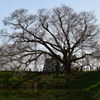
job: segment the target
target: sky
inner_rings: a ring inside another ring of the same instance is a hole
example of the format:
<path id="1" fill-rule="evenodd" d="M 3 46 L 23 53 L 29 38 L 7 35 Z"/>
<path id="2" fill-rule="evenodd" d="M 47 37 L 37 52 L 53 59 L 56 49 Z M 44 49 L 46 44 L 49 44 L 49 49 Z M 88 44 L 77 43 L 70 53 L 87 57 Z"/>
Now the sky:
<path id="1" fill-rule="evenodd" d="M 2 21 L 5 17 L 9 16 L 11 13 L 17 9 L 23 8 L 25 9 L 29 9 L 27 10 L 35 12 L 39 9 L 44 8 L 51 9 L 58 6 L 63 5 L 63 4 L 69 6 L 75 10 L 76 12 L 85 11 L 94 11 L 94 15 L 95 13 L 97 20 L 98 18 L 98 23 L 100 23 L 100 0 L 0 0 L 0 29 L 4 28 Z"/>

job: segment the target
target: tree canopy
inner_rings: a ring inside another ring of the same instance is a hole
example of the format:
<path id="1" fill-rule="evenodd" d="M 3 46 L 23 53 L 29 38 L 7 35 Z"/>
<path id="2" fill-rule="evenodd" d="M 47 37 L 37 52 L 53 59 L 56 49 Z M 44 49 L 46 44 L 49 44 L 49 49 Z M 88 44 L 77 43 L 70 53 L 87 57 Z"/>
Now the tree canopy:
<path id="1" fill-rule="evenodd" d="M 16 61 L 20 63 L 28 65 L 32 63 L 34 60 L 38 60 L 39 58 L 40 57 L 44 55 L 48 55 L 56 59 L 63 64 L 64 68 L 65 71 L 69 73 L 70 73 L 72 63 L 78 60 L 82 59 L 87 55 L 91 54 L 94 52 L 95 46 L 97 42 L 97 36 L 99 33 L 99 28 L 97 24 L 96 23 L 96 19 L 93 13 L 94 12 L 88 12 L 84 11 L 79 13 L 76 12 L 71 8 L 67 6 L 63 5 L 62 6 L 53 8 L 52 10 L 43 9 L 39 10 L 38 11 L 36 14 L 31 14 L 25 9 L 20 9 L 16 10 L 8 17 L 7 17 L 3 20 L 4 24 L 10 26 L 13 31 L 11 32 L 13 33 L 8 34 L 8 32 L 5 32 L 4 36 L 7 36 L 7 40 L 6 45 L 10 44 L 12 47 L 12 53 L 6 55 L 8 56 L 8 55 L 13 58 L 11 59 L 14 61 Z M 82 50 L 86 51 L 83 54 Z M 76 55 L 75 56 L 75 57 L 72 56 Z"/>

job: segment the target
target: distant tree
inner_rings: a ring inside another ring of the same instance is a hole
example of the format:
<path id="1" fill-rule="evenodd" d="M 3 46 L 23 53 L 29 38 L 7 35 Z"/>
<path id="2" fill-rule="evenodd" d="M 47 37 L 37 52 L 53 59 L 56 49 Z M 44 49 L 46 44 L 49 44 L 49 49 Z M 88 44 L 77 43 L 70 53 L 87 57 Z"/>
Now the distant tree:
<path id="1" fill-rule="evenodd" d="M 63 5 L 64 6 L 54 8 L 54 9 L 48 11 L 44 9 L 39 10 L 37 15 L 30 14 L 24 9 L 19 9 L 13 12 L 10 16 L 5 18 L 3 22 L 4 22 L 5 25 L 11 26 L 12 29 L 14 29 L 12 34 L 10 33 L 8 37 L 9 37 L 11 41 L 10 43 L 13 45 L 23 44 L 30 47 L 28 49 L 20 50 L 19 49 L 19 54 L 21 50 L 22 57 L 21 55 L 19 58 L 28 57 L 26 56 L 30 57 L 30 60 L 25 61 L 31 63 L 32 61 L 37 59 L 37 58 L 42 56 L 42 55 L 46 54 L 56 59 L 61 63 L 62 63 L 64 67 L 64 71 L 70 73 L 71 71 L 71 67 L 72 63 L 78 60 L 83 59 L 86 55 L 91 54 L 94 52 L 94 46 L 96 43 L 96 36 L 97 36 L 99 32 L 99 28 L 97 24 L 96 25 L 96 20 L 94 14 L 91 12 L 85 12 L 77 13 L 71 8 L 67 6 Z M 86 50 L 85 54 L 82 54 L 81 50 L 83 49 Z M 37 43 L 37 48 L 34 48 L 35 43 Z M 35 58 L 33 57 L 31 58 L 32 54 L 33 56 L 35 53 Z M 72 56 L 74 55 L 78 55 L 74 58 Z"/>
<path id="2" fill-rule="evenodd" d="M 34 54 L 30 56 L 30 54 L 29 56 L 26 52 L 22 52 L 24 51 L 30 48 L 29 47 L 28 45 L 19 45 L 21 44 L 16 45 L 8 44 L 10 45 L 6 44 L 0 47 L 0 65 L 2 69 L 0 70 L 4 70 L 19 71 L 25 71 L 29 66 L 31 62 L 31 59 L 33 61 L 36 57 Z"/>
<path id="3" fill-rule="evenodd" d="M 60 66 L 60 62 L 53 58 L 46 58 L 44 63 L 44 67 L 43 70 L 46 71 L 52 72 L 56 72 L 57 69 L 60 69 L 55 66 L 61 67 Z"/>
<path id="4" fill-rule="evenodd" d="M 64 67 L 63 69 L 63 65 L 62 67 L 61 64 L 57 59 L 53 58 L 46 58 L 44 64 L 43 72 L 44 71 L 45 72 L 51 72 L 56 73 L 56 76 L 60 75 L 59 74 L 59 72 L 63 71 Z"/>

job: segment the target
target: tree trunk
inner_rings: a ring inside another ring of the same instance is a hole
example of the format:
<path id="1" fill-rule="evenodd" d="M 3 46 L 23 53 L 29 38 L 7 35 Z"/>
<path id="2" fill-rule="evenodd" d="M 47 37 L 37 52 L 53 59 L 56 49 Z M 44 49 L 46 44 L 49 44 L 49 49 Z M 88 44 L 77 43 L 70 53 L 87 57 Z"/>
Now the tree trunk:
<path id="1" fill-rule="evenodd" d="M 71 72 L 71 63 L 64 63 L 64 67 L 65 71 L 64 69 L 65 72 L 70 74 Z"/>

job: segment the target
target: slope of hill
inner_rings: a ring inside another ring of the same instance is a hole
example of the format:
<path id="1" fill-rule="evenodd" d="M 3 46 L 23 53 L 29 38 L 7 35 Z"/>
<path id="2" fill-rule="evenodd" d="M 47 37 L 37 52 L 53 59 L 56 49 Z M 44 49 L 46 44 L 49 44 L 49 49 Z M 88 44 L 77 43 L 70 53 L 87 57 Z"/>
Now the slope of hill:
<path id="1" fill-rule="evenodd" d="M 30 95 L 31 94 L 34 96 L 33 94 L 37 95 L 36 94 L 36 93 L 31 93 L 34 90 L 39 90 L 39 92 L 37 92 L 37 94 L 40 94 L 40 97 L 41 98 L 41 96 L 44 97 L 47 95 L 48 95 L 48 99 L 46 98 L 48 100 L 50 95 L 50 98 L 55 98 L 55 96 L 60 98 L 60 99 L 53 99 L 56 100 L 64 100 L 65 98 L 69 98 L 66 100 L 73 100 L 74 97 L 74 100 L 100 100 L 100 71 L 87 72 L 83 72 L 68 74 L 60 74 L 57 78 L 56 74 L 52 73 L 34 72 L 26 72 L 18 73 L 20 72 L 15 73 L 11 72 L 6 72 L 6 71 L 4 72 L 0 72 L 0 90 L 3 90 L 9 94 L 5 89 L 16 90 L 14 89 L 21 90 L 25 89 L 24 90 L 22 93 Z M 40 99 L 36 99 L 36 100 L 40 100 Z M 27 91 L 30 90 L 31 92 Z M 11 95 L 12 91 L 10 94 Z M 16 93 L 19 94 L 21 93 Z M 61 99 L 62 98 L 63 96 L 63 99 Z"/>

